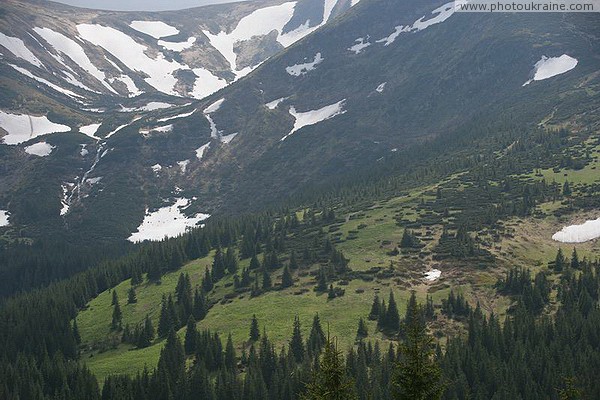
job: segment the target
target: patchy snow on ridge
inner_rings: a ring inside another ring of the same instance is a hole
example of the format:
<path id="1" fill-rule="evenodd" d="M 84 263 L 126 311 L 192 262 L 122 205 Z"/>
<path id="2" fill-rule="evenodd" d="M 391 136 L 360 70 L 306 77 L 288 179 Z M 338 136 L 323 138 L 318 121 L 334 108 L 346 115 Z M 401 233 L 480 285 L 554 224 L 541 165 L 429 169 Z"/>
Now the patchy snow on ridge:
<path id="1" fill-rule="evenodd" d="M 211 215 L 199 213 L 191 217 L 186 216 L 182 212 L 189 204 L 189 200 L 184 198 L 178 198 L 174 204 L 170 206 L 163 207 L 153 212 L 147 212 L 143 221 L 136 231 L 127 239 L 131 242 L 138 243 L 146 240 L 157 241 L 178 236 L 186 232 L 186 230 L 195 226 L 201 221 L 206 219 Z"/>
<path id="2" fill-rule="evenodd" d="M 12 64 L 7 64 L 14 69 L 22 74 L 43 84 L 53 89 L 58 92 L 66 95 L 73 98 L 81 98 L 83 97 L 67 89 L 65 89 L 48 81 L 33 74 L 27 70 L 23 68 L 16 66 Z"/>
<path id="3" fill-rule="evenodd" d="M 193 46 L 196 41 L 196 37 L 190 37 L 184 42 L 171 42 L 160 40 L 158 41 L 158 45 L 164 47 L 165 49 L 177 52 L 180 52 Z"/>
<path id="4" fill-rule="evenodd" d="M 34 155 L 40 157 L 44 157 L 49 156 L 54 148 L 55 147 L 51 145 L 46 142 L 39 142 L 26 147 L 24 149 L 27 154 Z"/>
<path id="5" fill-rule="evenodd" d="M 132 21 L 129 26 L 133 29 L 153 37 L 156 39 L 161 39 L 161 38 L 175 35 L 179 33 L 178 29 L 161 21 Z"/>
<path id="6" fill-rule="evenodd" d="M 225 144 L 227 144 L 231 142 L 239 133 L 238 132 L 230 134 L 221 136 L 220 141 Z"/>
<path id="7" fill-rule="evenodd" d="M 356 39 L 354 45 L 348 48 L 348 50 L 354 52 L 355 54 L 359 54 L 363 51 L 362 50 L 370 46 L 372 44 L 368 41 L 369 39 L 368 35 L 366 39 L 362 37 Z"/>
<path id="8" fill-rule="evenodd" d="M 324 59 L 319 51 L 314 57 L 313 61 L 286 67 L 286 72 L 293 76 L 300 76 L 305 74 L 315 69 L 317 65 L 321 63 Z"/>
<path id="9" fill-rule="evenodd" d="M 384 91 L 385 87 L 387 84 L 387 82 L 384 82 L 379 85 L 378 86 L 375 90 L 379 93 L 382 93 Z"/>
<path id="10" fill-rule="evenodd" d="M 578 64 L 578 60 L 570 56 L 564 54 L 559 57 L 550 57 L 542 56 L 540 60 L 534 65 L 533 78 L 525 82 L 522 86 L 526 86 L 533 81 L 538 81 L 550 78 L 567 72 L 573 69 Z"/>
<path id="11" fill-rule="evenodd" d="M 60 33 L 56 32 L 49 28 L 43 28 L 37 27 L 32 29 L 47 42 L 58 52 L 68 57 L 75 63 L 99 81 L 109 90 L 116 95 L 117 92 L 105 81 L 106 77 L 105 73 L 100 70 L 93 64 L 84 51 L 80 44 Z"/>
<path id="12" fill-rule="evenodd" d="M 284 97 L 277 99 L 267 103 L 265 105 L 268 109 L 273 110 L 278 107 L 279 104 L 288 98 L 289 97 Z"/>
<path id="13" fill-rule="evenodd" d="M 32 116 L 24 114 L 11 114 L 0 110 L 0 128 L 4 129 L 8 134 L 2 138 L 2 143 L 9 145 L 16 145 L 30 140 L 36 137 L 57 132 L 67 132 L 71 130 L 69 126 L 53 123 L 45 116 Z"/>
<path id="14" fill-rule="evenodd" d="M 191 112 L 185 113 L 180 114 L 169 117 L 162 118 L 157 120 L 157 122 L 166 122 L 175 119 L 188 117 L 195 113 L 196 110 L 192 110 Z"/>
<path id="15" fill-rule="evenodd" d="M 600 218 L 593 220 L 589 220 L 579 225 L 566 226 L 552 236 L 552 239 L 559 242 L 568 243 L 583 243 L 600 237 Z"/>
<path id="16" fill-rule="evenodd" d="M 196 149 L 196 156 L 198 160 L 202 160 L 206 151 L 208 150 L 210 146 L 210 142 L 209 142 Z"/>
<path id="17" fill-rule="evenodd" d="M 151 165 L 151 169 L 154 170 L 152 171 L 158 174 L 158 172 L 162 170 L 162 166 L 161 165 L 157 163 L 158 164 L 156 164 L 152 166 Z"/>
<path id="18" fill-rule="evenodd" d="M 441 271 L 437 269 L 432 269 L 432 270 L 425 273 L 425 279 L 429 281 L 434 281 L 441 277 Z"/>
<path id="19" fill-rule="evenodd" d="M 0 210 L 0 227 L 4 227 L 9 225 L 10 224 L 9 219 L 9 212 L 5 210 Z"/>
<path id="20" fill-rule="evenodd" d="M 294 127 L 289 133 L 280 140 L 283 141 L 300 129 L 306 126 L 313 125 L 332 118 L 347 112 L 343 109 L 346 98 L 336 103 L 324 107 L 320 109 L 304 112 L 297 112 L 294 107 L 290 107 L 289 112 L 295 119 Z"/>
<path id="21" fill-rule="evenodd" d="M 225 99 L 223 98 L 221 98 L 210 105 L 202 112 L 205 114 L 210 114 L 215 112 L 219 110 Z"/>
<path id="22" fill-rule="evenodd" d="M 431 26 L 445 21 L 455 13 L 455 5 L 466 3 L 466 0 L 458 0 L 455 2 L 449 2 L 433 10 L 431 14 L 435 16 L 429 19 L 425 20 L 426 16 L 421 17 L 411 25 L 404 26 L 400 25 L 395 27 L 393 32 L 387 37 L 377 40 L 377 43 L 384 43 L 384 47 L 393 43 L 402 33 L 417 32 L 421 31 Z"/>
<path id="23" fill-rule="evenodd" d="M 14 37 L 8 36 L 0 32 L 0 45 L 4 47 L 9 51 L 15 56 L 24 60 L 39 68 L 43 68 L 44 67 L 41 61 L 27 48 L 25 44 L 21 39 Z"/>
<path id="24" fill-rule="evenodd" d="M 223 88 L 228 84 L 226 80 L 218 77 L 214 75 L 206 69 L 202 68 L 193 68 L 192 70 L 197 77 L 195 81 L 191 94 L 192 97 L 199 99 L 206 97 L 214 93 Z"/>
<path id="25" fill-rule="evenodd" d="M 181 161 L 178 161 L 177 164 L 180 168 L 182 174 L 185 174 L 187 170 L 187 168 L 190 162 L 190 160 L 185 160 Z"/>
<path id="26" fill-rule="evenodd" d="M 128 91 L 129 92 L 128 97 L 135 97 L 143 93 L 143 91 L 138 88 L 133 80 L 130 76 L 123 74 L 117 77 L 109 78 L 109 82 L 114 83 L 115 81 L 119 81 L 123 83 L 126 87 Z"/>

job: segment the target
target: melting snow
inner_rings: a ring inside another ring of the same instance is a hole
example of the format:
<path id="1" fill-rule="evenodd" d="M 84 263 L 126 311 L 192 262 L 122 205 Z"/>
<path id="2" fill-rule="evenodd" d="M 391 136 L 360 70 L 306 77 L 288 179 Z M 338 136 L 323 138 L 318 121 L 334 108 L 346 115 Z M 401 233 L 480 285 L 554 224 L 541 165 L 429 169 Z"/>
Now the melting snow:
<path id="1" fill-rule="evenodd" d="M 578 60 L 565 54 L 564 54 L 559 57 L 550 57 L 543 56 L 534 66 L 534 74 L 533 78 L 524 83 L 523 86 L 527 85 L 533 81 L 538 81 L 550 78 L 567 72 L 573 69 L 578 64 Z"/>
<path id="2" fill-rule="evenodd" d="M 86 147 L 87 145 L 85 144 L 80 145 L 82 146 L 81 151 L 80 149 L 80 154 L 83 158 L 84 157 L 89 154 L 89 152 Z"/>
<path id="3" fill-rule="evenodd" d="M 24 60 L 39 68 L 43 68 L 43 65 L 39 59 L 27 48 L 25 44 L 21 39 L 13 37 L 8 36 L 0 32 L 0 44 L 8 50 L 15 56 Z"/>
<path id="4" fill-rule="evenodd" d="M 199 213 L 192 217 L 188 217 L 181 212 L 189 205 L 189 200 L 182 198 L 178 198 L 174 205 L 163 207 L 151 213 L 147 212 L 143 221 L 135 233 L 130 236 L 128 240 L 135 243 L 141 242 L 145 240 L 161 240 L 167 237 L 175 237 L 185 233 L 186 230 L 195 226 L 201 221 L 206 219 L 211 215 Z"/>
<path id="5" fill-rule="evenodd" d="M 0 127 L 5 130 L 8 134 L 2 138 L 3 143 L 9 145 L 16 145 L 27 141 L 39 136 L 57 132 L 67 132 L 72 129 L 65 125 L 57 124 L 52 122 L 45 116 L 36 117 L 23 114 L 9 114 L 0 110 Z"/>
<path id="6" fill-rule="evenodd" d="M 9 219 L 9 212 L 5 210 L 0 210 L 0 227 L 4 227 L 9 225 L 10 224 Z"/>
<path id="7" fill-rule="evenodd" d="M 105 139 L 107 139 L 109 138 L 122 129 L 128 126 L 128 124 L 124 124 L 122 125 L 121 125 L 114 130 L 109 133 L 105 136 Z"/>
<path id="8" fill-rule="evenodd" d="M 306 126 L 313 125 L 345 113 L 347 111 L 343 109 L 346 98 L 336 103 L 324 107 L 320 109 L 304 112 L 297 112 L 294 107 L 290 107 L 289 113 L 295 118 L 294 128 L 280 140 L 283 141 L 297 131 Z"/>
<path id="9" fill-rule="evenodd" d="M 221 136 L 220 140 L 221 140 L 222 143 L 227 144 L 231 142 L 238 134 L 238 132 L 227 135 Z"/>
<path id="10" fill-rule="evenodd" d="M 25 152 L 31 155 L 35 155 L 40 157 L 44 157 L 50 155 L 54 147 L 46 142 L 39 142 L 32 145 L 25 147 Z"/>
<path id="11" fill-rule="evenodd" d="M 209 148 L 210 146 L 210 142 L 203 145 L 197 149 L 196 150 L 196 157 L 199 159 L 197 160 L 202 160 L 203 157 L 205 153 Z"/>
<path id="12" fill-rule="evenodd" d="M 161 21 L 132 21 L 129 26 L 133 29 L 151 36 L 156 39 L 160 39 L 164 37 L 175 35 L 179 33 L 178 29 Z"/>
<path id="13" fill-rule="evenodd" d="M 447 3 L 438 8 L 434 9 L 430 14 L 438 14 L 428 20 L 424 20 L 425 16 L 422 17 L 416 21 L 412 25 L 402 26 L 403 25 L 396 26 L 394 32 L 387 37 L 377 40 L 377 43 L 384 43 L 385 46 L 392 44 L 402 33 L 415 32 L 421 31 L 431 26 L 445 21 L 455 13 L 455 3 L 463 3 L 464 1 L 457 0 L 456 2 Z"/>
<path id="14" fill-rule="evenodd" d="M 14 69 L 26 76 L 39 82 L 44 84 L 57 91 L 71 97 L 77 97 L 81 98 L 81 96 L 69 90 L 63 88 L 33 74 L 27 70 L 23 68 L 11 64 L 7 64 Z"/>
<path id="15" fill-rule="evenodd" d="M 437 269 L 432 269 L 432 270 L 425 273 L 425 279 L 429 281 L 434 281 L 438 279 L 441 275 L 441 271 Z"/>
<path id="16" fill-rule="evenodd" d="M 298 64 L 291 66 L 286 67 L 286 72 L 293 76 L 300 76 L 305 74 L 310 71 L 314 70 L 317 65 L 321 63 L 324 59 L 322 57 L 321 53 L 319 52 L 314 57 L 313 61 L 301 64 Z"/>
<path id="17" fill-rule="evenodd" d="M 92 124 L 80 127 L 78 131 L 85 135 L 96 140 L 100 139 L 99 138 L 95 136 L 95 135 L 101 124 L 99 123 L 95 124 Z"/>
<path id="18" fill-rule="evenodd" d="M 192 110 L 191 112 L 180 114 L 174 116 L 162 118 L 157 120 L 157 122 L 166 122 L 175 119 L 179 118 L 183 118 L 188 117 L 195 113 L 196 110 Z"/>
<path id="19" fill-rule="evenodd" d="M 129 97 L 135 97 L 143 93 L 143 91 L 138 88 L 133 80 L 130 76 L 124 74 L 117 77 L 111 78 L 108 80 L 112 83 L 116 82 L 114 81 L 119 81 L 125 84 L 129 93 Z"/>
<path id="20" fill-rule="evenodd" d="M 378 93 L 382 93 L 384 90 L 387 83 L 388 82 L 383 82 L 385 83 L 381 83 L 376 89 L 376 90 Z"/>
<path id="21" fill-rule="evenodd" d="M 278 99 L 277 99 L 265 104 L 265 105 L 268 109 L 273 110 L 278 107 L 279 104 L 283 101 L 287 99 L 287 97 L 283 97 Z"/>
<path id="22" fill-rule="evenodd" d="M 162 166 L 160 164 L 156 164 L 151 167 L 151 169 L 156 173 L 157 173 L 162 170 Z"/>
<path id="23" fill-rule="evenodd" d="M 66 183 L 68 184 L 62 184 L 61 187 L 63 194 L 61 201 L 61 206 L 60 215 L 63 216 L 67 214 L 69 210 L 70 207 L 69 202 L 69 195 L 68 197 L 69 189 L 70 187 L 75 186 L 71 183 Z"/>
<path id="24" fill-rule="evenodd" d="M 364 49 L 371 45 L 370 41 L 368 43 L 369 37 L 365 38 L 361 37 L 355 40 L 356 44 L 347 49 L 359 55 L 362 51 Z"/>
<path id="25" fill-rule="evenodd" d="M 209 114 L 218 111 L 223 103 L 225 99 L 223 98 L 222 98 L 209 105 L 204 111 L 203 110 L 204 114 Z"/>
<path id="26" fill-rule="evenodd" d="M 193 89 L 191 95 L 195 98 L 200 99 L 208 96 L 227 86 L 227 81 L 218 77 L 214 75 L 209 71 L 203 68 L 195 68 L 192 70 L 197 77 L 195 81 Z"/>
<path id="27" fill-rule="evenodd" d="M 175 51 L 176 52 L 180 52 L 193 46 L 196 41 L 196 37 L 190 37 L 187 41 L 183 42 L 171 42 L 160 40 L 158 41 L 158 45 L 159 45 L 169 50 Z"/>
<path id="28" fill-rule="evenodd" d="M 190 162 L 190 160 L 183 160 L 185 161 L 181 161 L 177 162 L 177 163 L 180 168 L 182 173 L 185 174 L 188 166 Z"/>
<path id="29" fill-rule="evenodd" d="M 573 225 L 564 227 L 553 235 L 552 239 L 559 242 L 568 243 L 583 243 L 600 237 L 600 218 L 595 220 L 589 220 L 580 225 Z"/>

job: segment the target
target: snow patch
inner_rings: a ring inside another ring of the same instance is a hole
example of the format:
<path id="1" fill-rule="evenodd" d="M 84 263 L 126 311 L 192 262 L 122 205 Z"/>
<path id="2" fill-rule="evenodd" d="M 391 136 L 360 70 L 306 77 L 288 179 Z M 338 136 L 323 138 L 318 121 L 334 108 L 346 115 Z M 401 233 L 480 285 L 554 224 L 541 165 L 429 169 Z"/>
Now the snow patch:
<path id="1" fill-rule="evenodd" d="M 265 105 L 268 109 L 273 110 L 278 107 L 279 104 L 288 98 L 289 97 L 284 97 L 277 99 L 265 104 Z"/>
<path id="2" fill-rule="evenodd" d="M 222 143 L 227 144 L 231 142 L 239 133 L 236 133 L 238 132 L 227 135 L 221 136 L 220 140 L 221 140 Z"/>
<path id="3" fill-rule="evenodd" d="M 84 157 L 89 154 L 89 152 L 86 147 L 88 146 L 86 144 L 82 144 L 81 147 L 80 154 L 83 158 Z"/>
<path id="4" fill-rule="evenodd" d="M 81 98 L 83 97 L 67 89 L 65 89 L 48 81 L 33 74 L 27 70 L 23 68 L 16 66 L 12 64 L 7 64 L 17 71 L 24 75 L 41 83 L 42 83 L 58 92 L 74 98 Z"/>
<path id="5" fill-rule="evenodd" d="M 10 216 L 9 212 L 5 210 L 0 210 L 0 227 L 4 227 L 9 225 L 10 224 L 9 220 L 9 216 Z"/>
<path id="6" fill-rule="evenodd" d="M 55 147 L 51 145 L 46 142 L 39 142 L 32 145 L 28 146 L 24 149 L 27 154 L 33 155 L 41 157 L 45 157 L 50 155 L 52 151 Z"/>
<path id="7" fill-rule="evenodd" d="M 321 63 L 324 59 L 319 51 L 314 57 L 313 61 L 286 67 L 286 72 L 293 76 L 300 76 L 305 74 L 315 69 L 317 65 Z"/>
<path id="8" fill-rule="evenodd" d="M 44 67 L 41 61 L 27 48 L 25 44 L 21 39 L 14 37 L 8 36 L 0 32 L 0 45 L 4 47 L 9 51 L 15 56 L 24 60 L 39 68 L 43 68 Z"/>
<path id="9" fill-rule="evenodd" d="M 365 38 L 361 37 L 355 40 L 356 43 L 347 50 L 354 52 L 356 54 L 360 54 L 363 50 L 371 45 L 372 44 L 368 41 L 369 37 Z"/>
<path id="10" fill-rule="evenodd" d="M 524 83 L 522 86 L 526 86 L 533 81 L 538 81 L 550 78 L 567 72 L 573 69 L 578 64 L 578 60 L 570 56 L 564 54 L 559 57 L 550 57 L 542 56 L 540 60 L 534 65 L 533 78 Z"/>
<path id="11" fill-rule="evenodd" d="M 166 122 L 175 119 L 181 118 L 185 118 L 190 116 L 195 113 L 196 110 L 192 110 L 191 112 L 180 114 L 174 116 L 162 118 L 157 120 L 157 122 Z"/>
<path id="12" fill-rule="evenodd" d="M 425 273 L 425 279 L 429 281 L 434 281 L 441 277 L 441 271 L 437 269 L 432 269 L 432 270 Z"/>
<path id="13" fill-rule="evenodd" d="M 204 114 L 208 114 L 213 113 L 219 110 L 225 99 L 223 98 L 222 98 L 209 105 L 204 111 L 203 110 Z"/>
<path id="14" fill-rule="evenodd" d="M 180 168 L 181 172 L 184 174 L 186 173 L 188 165 L 189 165 L 190 161 L 191 160 L 184 160 L 182 161 L 178 161 L 177 163 Z"/>
<path id="15" fill-rule="evenodd" d="M 295 119 L 294 128 L 280 140 L 283 141 L 297 131 L 306 126 L 310 126 L 335 117 L 336 116 L 346 113 L 344 106 L 346 99 L 344 99 L 336 103 L 324 107 L 320 109 L 304 112 L 297 112 L 294 107 L 290 107 L 289 112 Z"/>
<path id="16" fill-rule="evenodd" d="M 388 82 L 384 82 L 379 85 L 378 86 L 375 90 L 379 93 L 382 93 L 384 90 L 387 83 Z"/>
<path id="17" fill-rule="evenodd" d="M 209 148 L 210 146 L 210 142 L 209 142 L 196 149 L 196 158 L 197 156 L 198 160 L 202 160 L 203 157 L 205 153 Z"/>
<path id="18" fill-rule="evenodd" d="M 579 225 L 566 226 L 552 236 L 552 239 L 559 242 L 568 243 L 583 243 L 600 237 L 600 218 L 593 220 L 589 220 Z"/>
<path id="19" fill-rule="evenodd" d="M 143 221 L 136 231 L 127 240 L 136 243 L 146 240 L 158 241 L 164 239 L 178 236 L 186 232 L 186 230 L 195 226 L 201 221 L 206 219 L 211 215 L 207 214 L 199 213 L 191 217 L 186 216 L 182 211 L 189 205 L 189 199 L 178 198 L 174 204 L 169 206 L 163 207 L 153 212 L 147 212 Z"/>
<path id="20" fill-rule="evenodd" d="M 98 140 L 99 138 L 95 136 L 95 135 L 97 131 L 101 125 L 101 123 L 96 123 L 98 124 L 92 124 L 80 127 L 79 132 L 93 139 Z"/>
<path id="21" fill-rule="evenodd" d="M 126 85 L 126 87 L 128 91 L 129 92 L 128 97 L 135 97 L 143 93 L 143 91 L 138 88 L 133 80 L 130 76 L 124 74 L 117 77 L 111 78 L 108 80 L 112 83 L 116 82 L 114 81 L 119 81 Z"/>
<path id="22" fill-rule="evenodd" d="M 4 129 L 8 134 L 2 138 L 2 143 L 9 145 L 16 145 L 30 140 L 36 137 L 57 132 L 67 132 L 72 129 L 68 126 L 51 122 L 46 116 L 32 116 L 24 114 L 10 114 L 0 110 L 0 128 Z"/>
<path id="23" fill-rule="evenodd" d="M 129 26 L 133 29 L 146 34 L 155 38 L 155 39 L 159 39 L 170 36 L 175 35 L 179 33 L 178 29 L 161 21 L 132 21 Z"/>
<path id="24" fill-rule="evenodd" d="M 184 42 L 171 42 L 160 40 L 158 41 L 158 45 L 163 47 L 169 50 L 177 52 L 180 52 L 193 46 L 196 41 L 196 37 L 190 37 Z"/>
<path id="25" fill-rule="evenodd" d="M 191 96 L 197 99 L 201 99 L 206 97 L 210 95 L 227 86 L 227 81 L 214 75 L 209 71 L 203 68 L 194 68 L 192 70 L 197 77 L 194 83 L 193 90 L 192 88 Z"/>
<path id="26" fill-rule="evenodd" d="M 157 173 L 162 170 L 162 166 L 160 164 L 156 164 L 152 166 L 151 165 L 151 169 L 156 173 Z"/>

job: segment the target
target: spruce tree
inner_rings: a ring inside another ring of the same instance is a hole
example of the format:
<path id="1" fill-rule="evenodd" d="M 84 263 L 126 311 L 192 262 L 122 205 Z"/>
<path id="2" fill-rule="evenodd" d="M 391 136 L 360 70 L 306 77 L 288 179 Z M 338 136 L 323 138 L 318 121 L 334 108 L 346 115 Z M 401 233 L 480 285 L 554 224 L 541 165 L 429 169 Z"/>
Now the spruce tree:
<path id="1" fill-rule="evenodd" d="M 307 347 L 309 351 L 312 355 L 316 355 L 321 351 L 326 339 L 320 321 L 319 315 L 315 314 L 307 343 Z"/>
<path id="2" fill-rule="evenodd" d="M 157 330 L 158 337 L 163 338 L 167 336 L 169 332 L 174 326 L 169 310 L 166 298 L 163 294 L 161 305 L 161 309 L 159 319 L 158 332 Z"/>
<path id="3" fill-rule="evenodd" d="M 566 260 L 564 256 L 561 248 L 559 248 L 554 262 L 554 268 L 555 272 L 560 272 L 564 269 L 566 262 Z"/>
<path id="4" fill-rule="evenodd" d="M 73 321 L 73 325 L 72 329 L 73 337 L 78 345 L 81 343 L 81 338 L 80 333 L 78 327 L 76 317 Z"/>
<path id="5" fill-rule="evenodd" d="M 192 313 L 196 321 L 201 321 L 206 317 L 207 311 L 207 306 L 206 297 L 203 291 L 196 288 L 194 296 L 193 308 Z"/>
<path id="6" fill-rule="evenodd" d="M 112 294 L 112 298 L 111 305 L 114 306 L 117 304 L 118 304 L 118 296 L 117 291 L 113 289 Z"/>
<path id="7" fill-rule="evenodd" d="M 113 330 L 120 330 L 122 327 L 122 312 L 119 305 L 118 300 L 114 305 L 113 311 L 112 318 L 111 326 Z"/>
<path id="8" fill-rule="evenodd" d="M 366 323 L 362 317 L 359 320 L 356 337 L 356 340 L 359 341 L 365 339 L 368 335 L 368 329 Z"/>
<path id="9" fill-rule="evenodd" d="M 392 290 L 390 292 L 388 303 L 388 307 L 386 312 L 385 323 L 385 329 L 391 334 L 395 334 L 399 331 L 400 327 L 400 319 L 399 314 Z"/>
<path id="10" fill-rule="evenodd" d="M 236 369 L 236 363 L 237 356 L 236 358 L 236 353 L 231 334 L 229 334 L 225 350 L 224 359 L 224 364 L 227 369 L 231 371 L 235 371 Z"/>
<path id="11" fill-rule="evenodd" d="M 289 267 L 291 270 L 295 270 L 298 269 L 299 265 L 298 266 L 297 258 L 295 250 L 292 250 L 291 253 L 289 263 Z"/>
<path id="12" fill-rule="evenodd" d="M 380 312 L 380 308 L 381 304 L 379 298 L 377 294 L 375 294 L 371 308 L 369 315 L 369 319 L 372 320 L 376 320 L 379 318 Z"/>
<path id="13" fill-rule="evenodd" d="M 580 263 L 579 258 L 575 247 L 573 250 L 571 258 L 571 262 L 570 264 L 572 269 L 579 269 L 580 265 Z"/>
<path id="14" fill-rule="evenodd" d="M 301 328 L 300 321 L 297 315 L 294 320 L 293 331 L 292 337 L 290 341 L 290 350 L 292 353 L 296 362 L 301 363 L 304 358 L 304 351 L 305 353 L 304 345 L 301 333 Z"/>
<path id="15" fill-rule="evenodd" d="M 136 293 L 134 287 L 130 287 L 130 288 L 128 291 L 128 304 L 132 304 L 137 303 Z"/>
<path id="16" fill-rule="evenodd" d="M 327 282 L 327 277 L 325 273 L 324 267 L 320 267 L 318 273 L 316 291 L 319 292 L 323 292 L 327 291 L 328 287 Z"/>
<path id="17" fill-rule="evenodd" d="M 272 283 L 270 275 L 265 267 L 264 269 L 263 267 L 262 284 L 262 289 L 266 291 L 267 290 L 268 290 L 272 287 Z"/>
<path id="18" fill-rule="evenodd" d="M 285 266 L 283 271 L 281 287 L 284 288 L 291 287 L 293 284 L 293 278 L 288 267 L 289 266 Z"/>
<path id="19" fill-rule="evenodd" d="M 258 321 L 255 314 L 254 314 L 252 318 L 249 335 L 250 341 L 255 342 L 260 338 L 260 331 L 258 323 Z"/>
<path id="20" fill-rule="evenodd" d="M 255 254 L 254 254 L 251 259 L 249 267 L 250 270 L 255 270 L 259 269 L 261 265 L 260 262 Z"/>
<path id="21" fill-rule="evenodd" d="M 185 354 L 189 355 L 193 354 L 196 350 L 198 333 L 196 327 L 196 322 L 191 314 L 188 319 L 185 337 L 184 344 Z"/>

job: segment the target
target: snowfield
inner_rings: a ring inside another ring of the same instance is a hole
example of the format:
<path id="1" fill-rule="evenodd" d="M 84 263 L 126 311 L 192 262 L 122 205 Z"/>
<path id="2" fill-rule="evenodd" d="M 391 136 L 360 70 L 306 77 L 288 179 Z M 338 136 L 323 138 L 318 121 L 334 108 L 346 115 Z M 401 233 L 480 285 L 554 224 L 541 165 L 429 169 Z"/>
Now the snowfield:
<path id="1" fill-rule="evenodd" d="M 225 99 L 223 98 L 222 98 L 209 105 L 204 111 L 203 110 L 204 114 L 209 114 L 218 111 L 223 103 Z"/>
<path id="2" fill-rule="evenodd" d="M 4 227 L 9 225 L 9 215 L 8 211 L 4 210 L 0 210 L 0 227 Z"/>
<path id="3" fill-rule="evenodd" d="M 12 64 L 7 64 L 14 69 L 22 74 L 43 84 L 53 89 L 58 92 L 66 95 L 73 98 L 81 98 L 83 97 L 67 89 L 65 89 L 48 81 L 33 74 L 27 70 L 23 68 L 16 66 Z"/>
<path id="4" fill-rule="evenodd" d="M 71 130 L 69 126 L 53 123 L 45 116 L 32 116 L 24 114 L 11 114 L 0 110 L 0 128 L 4 129 L 8 134 L 2 138 L 2 143 L 9 145 L 16 145 L 30 140 L 36 137 L 57 132 L 67 132 Z"/>
<path id="5" fill-rule="evenodd" d="M 589 220 L 580 225 L 576 225 L 566 226 L 552 236 L 553 240 L 564 243 L 582 243 L 599 238 L 600 236 L 600 218 L 593 220 Z"/>
<path id="6" fill-rule="evenodd" d="M 133 29 L 151 36 L 156 39 L 160 39 L 164 37 L 175 35 L 179 33 L 178 29 L 161 21 L 132 21 L 129 26 Z"/>
<path id="7" fill-rule="evenodd" d="M 282 102 L 287 99 L 287 97 L 283 97 L 278 99 L 277 99 L 265 104 L 265 105 L 268 109 L 273 110 L 278 107 L 278 105 Z"/>
<path id="8" fill-rule="evenodd" d="M 578 60 L 565 54 L 564 54 L 559 57 L 550 57 L 542 56 L 540 60 L 534 65 L 533 78 L 524 83 L 523 86 L 527 85 L 533 81 L 538 81 L 550 78 L 567 72 L 573 69 L 578 64 Z"/>
<path id="9" fill-rule="evenodd" d="M 0 32 L 0 45 L 4 47 L 15 56 L 24 60 L 39 68 L 44 68 L 42 62 L 27 48 L 25 44 L 21 39 L 13 37 L 8 36 Z"/>
<path id="10" fill-rule="evenodd" d="M 135 244 L 145 240 L 158 241 L 164 239 L 178 236 L 186 232 L 186 230 L 195 226 L 201 221 L 207 219 L 211 215 L 199 213 L 192 217 L 185 216 L 182 212 L 189 204 L 189 199 L 178 198 L 174 205 L 163 207 L 153 212 L 147 212 L 142 223 L 135 232 L 127 239 Z"/>
<path id="11" fill-rule="evenodd" d="M 348 49 L 348 50 L 353 52 L 356 54 L 360 54 L 363 50 L 371 45 L 372 44 L 368 41 L 369 37 L 365 38 L 361 37 L 355 40 L 355 44 L 349 48 Z"/>
<path id="12" fill-rule="evenodd" d="M 128 97 L 135 97 L 143 93 L 143 91 L 138 88 L 133 80 L 130 76 L 124 74 L 117 77 L 111 78 L 108 80 L 112 83 L 116 82 L 114 81 L 119 81 L 123 83 L 126 87 L 129 93 Z"/>
<path id="13" fill-rule="evenodd" d="M 96 123 L 98 124 L 92 124 L 80 127 L 79 132 L 93 139 L 98 140 L 99 140 L 99 138 L 95 136 L 95 135 L 97 131 L 101 125 L 101 123 Z"/>
<path id="14" fill-rule="evenodd" d="M 54 148 L 55 147 L 45 142 L 39 142 L 32 145 L 28 146 L 24 149 L 27 154 L 43 157 L 49 156 Z"/>
<path id="15" fill-rule="evenodd" d="M 429 281 L 434 281 L 441 277 L 441 271 L 437 269 L 432 269 L 432 270 L 425 273 L 425 279 Z"/>
<path id="16" fill-rule="evenodd" d="M 203 157 L 205 153 L 209 148 L 210 146 L 210 142 L 203 145 L 197 149 L 196 150 L 196 156 L 198 160 L 202 160 Z"/>
<path id="17" fill-rule="evenodd" d="M 317 65 L 321 63 L 324 59 L 319 51 L 314 57 L 313 61 L 286 67 L 286 72 L 293 76 L 300 76 L 305 74 L 315 69 Z"/>
<path id="18" fill-rule="evenodd" d="M 193 89 L 191 95 L 195 98 L 200 99 L 208 96 L 227 86 L 227 81 L 214 75 L 209 71 L 203 68 L 194 68 L 192 70 L 197 77 L 194 83 Z"/>
<path id="19" fill-rule="evenodd" d="M 445 21 L 455 13 L 455 2 L 449 2 L 433 10 L 430 14 L 436 15 L 429 19 L 425 20 L 426 16 L 421 17 L 411 25 L 404 26 L 400 25 L 395 27 L 393 32 L 388 36 L 377 41 L 377 43 L 382 43 L 387 46 L 393 43 L 402 33 L 419 32 L 431 26 Z M 467 1 L 459 1 L 463 3 Z"/>
<path id="20" fill-rule="evenodd" d="M 180 52 L 193 46 L 196 41 L 196 37 L 190 37 L 184 42 L 171 42 L 160 40 L 158 41 L 158 45 L 164 47 L 165 49 L 177 52 Z"/>
<path id="21" fill-rule="evenodd" d="M 221 136 L 220 140 L 221 140 L 222 143 L 227 144 L 231 142 L 239 133 L 236 133 L 238 132 L 230 134 Z"/>
<path id="22" fill-rule="evenodd" d="M 346 99 L 344 99 L 336 103 L 324 107 L 320 109 L 304 112 L 297 112 L 294 107 L 290 107 L 289 112 L 295 119 L 294 128 L 280 140 L 283 141 L 300 129 L 306 126 L 313 125 L 345 113 L 344 106 Z"/>
<path id="23" fill-rule="evenodd" d="M 180 168 L 182 174 L 185 174 L 187 170 L 187 168 L 190 162 L 190 160 L 185 160 L 177 162 L 177 164 Z"/>
<path id="24" fill-rule="evenodd" d="M 175 119 L 188 117 L 195 113 L 196 110 L 192 110 L 191 112 L 185 113 L 180 114 L 169 117 L 162 118 L 157 120 L 157 122 L 166 122 Z"/>
<path id="25" fill-rule="evenodd" d="M 387 82 L 384 82 L 379 85 L 378 86 L 375 90 L 379 93 L 382 93 L 384 91 L 385 87 L 387 84 Z"/>

